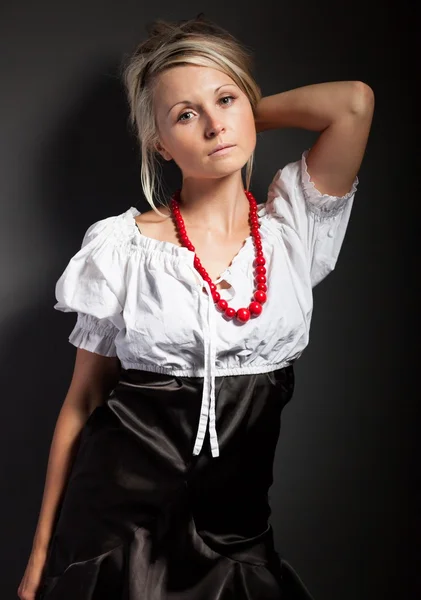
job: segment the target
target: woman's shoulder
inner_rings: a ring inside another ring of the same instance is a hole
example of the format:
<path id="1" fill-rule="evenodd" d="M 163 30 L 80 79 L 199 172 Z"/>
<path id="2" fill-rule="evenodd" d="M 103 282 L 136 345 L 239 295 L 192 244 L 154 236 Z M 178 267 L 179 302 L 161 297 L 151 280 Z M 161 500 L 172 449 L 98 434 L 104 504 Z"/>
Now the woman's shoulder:
<path id="1" fill-rule="evenodd" d="M 125 295 L 125 281 L 123 276 L 128 254 L 126 245 L 119 242 L 124 239 L 130 240 L 134 232 L 135 226 L 133 217 L 139 213 L 133 206 L 123 212 L 97 220 L 86 229 L 81 246 L 68 262 L 64 270 L 56 283 L 55 289 L 57 302 L 54 308 L 65 312 L 74 311 L 94 316 L 99 319 L 107 318 L 120 312 Z"/>
<path id="2" fill-rule="evenodd" d="M 102 218 L 89 225 L 84 234 L 81 246 L 82 249 L 87 246 L 91 246 L 106 241 L 110 243 L 126 239 L 135 233 L 136 229 L 135 219 L 141 212 L 133 206 L 123 212 Z"/>
<path id="3" fill-rule="evenodd" d="M 169 208 L 162 205 L 158 210 L 166 216 L 161 216 L 153 209 L 140 213 L 134 217 L 135 223 L 141 235 L 145 236 L 149 239 L 155 240 L 159 242 L 168 242 L 177 245 L 179 244 L 177 233 L 173 220 L 171 218 L 171 212 Z"/>
<path id="4" fill-rule="evenodd" d="M 88 245 L 92 247 L 106 242 L 109 246 L 117 243 L 119 247 L 123 247 L 125 242 L 132 244 L 142 245 L 144 240 L 149 239 L 158 242 L 169 242 L 172 244 L 178 244 L 176 232 L 171 216 L 169 208 L 163 206 L 158 209 L 166 216 L 161 216 L 154 210 L 141 211 L 132 206 L 125 211 L 116 215 L 110 216 L 97 220 L 88 227 L 83 237 L 82 248 Z"/>

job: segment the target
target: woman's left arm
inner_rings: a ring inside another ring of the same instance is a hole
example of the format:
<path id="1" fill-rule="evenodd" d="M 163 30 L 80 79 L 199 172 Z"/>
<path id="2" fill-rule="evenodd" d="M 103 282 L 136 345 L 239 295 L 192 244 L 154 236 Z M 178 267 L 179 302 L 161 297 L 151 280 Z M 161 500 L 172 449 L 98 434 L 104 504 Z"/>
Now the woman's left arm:
<path id="1" fill-rule="evenodd" d="M 302 128 L 321 132 L 317 140 L 308 152 L 306 161 L 311 180 L 320 193 L 335 196 L 342 196 L 348 193 L 360 168 L 366 147 L 374 110 L 374 92 L 368 85 L 360 81 L 340 81 L 316 84 L 305 86 L 262 98 L 257 107 L 255 115 L 256 131 L 260 132 L 271 129 L 290 127 Z"/>

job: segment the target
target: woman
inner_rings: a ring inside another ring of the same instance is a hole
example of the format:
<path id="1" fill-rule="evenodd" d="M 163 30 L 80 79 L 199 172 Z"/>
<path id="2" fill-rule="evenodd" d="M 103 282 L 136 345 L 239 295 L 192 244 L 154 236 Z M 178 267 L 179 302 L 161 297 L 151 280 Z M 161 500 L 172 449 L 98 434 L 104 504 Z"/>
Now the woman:
<path id="1" fill-rule="evenodd" d="M 77 322 L 68 340 L 78 348 L 73 377 L 57 422 L 50 454 L 44 495 L 30 560 L 17 593 L 22 600 L 128 600 L 295 599 L 312 597 L 292 568 L 274 549 L 268 496 L 282 408 L 292 397 L 294 385 L 293 364 L 308 344 L 312 305 L 312 288 L 334 269 L 347 227 L 373 115 L 373 91 L 363 82 L 344 81 L 311 85 L 263 98 L 252 76 L 250 55 L 230 34 L 200 16 L 179 24 L 156 22 L 147 40 L 128 58 L 123 71 L 131 112 L 142 149 L 141 185 L 152 210 L 142 213 L 133 207 L 120 214 L 95 222 L 87 231 L 80 250 L 70 261 L 56 285 L 57 310 L 77 312 Z M 321 132 L 312 148 L 275 173 L 266 202 L 256 202 L 249 188 L 257 132 L 280 127 L 300 127 Z M 159 210 L 155 204 L 155 160 L 160 156 L 179 165 L 182 187 Z M 246 165 L 246 187 L 241 175 Z"/>

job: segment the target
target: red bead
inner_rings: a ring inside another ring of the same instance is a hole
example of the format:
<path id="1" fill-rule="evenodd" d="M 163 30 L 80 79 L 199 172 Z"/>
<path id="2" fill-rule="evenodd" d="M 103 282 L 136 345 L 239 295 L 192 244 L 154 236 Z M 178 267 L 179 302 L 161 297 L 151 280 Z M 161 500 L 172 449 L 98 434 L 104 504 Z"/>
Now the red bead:
<path id="1" fill-rule="evenodd" d="M 267 298 L 265 293 L 262 291 L 258 290 L 254 293 L 254 297 L 256 301 L 262 304 L 265 302 L 266 302 Z"/>
<path id="2" fill-rule="evenodd" d="M 237 319 L 243 322 L 245 322 L 249 320 L 250 318 L 250 311 L 246 308 L 241 308 L 237 310 L 236 315 Z"/>
<path id="3" fill-rule="evenodd" d="M 221 298 L 216 286 L 212 281 L 197 255 L 195 254 L 193 264 L 204 280 L 208 283 L 211 295 L 218 309 L 222 311 L 224 315 L 227 319 L 231 319 L 235 316 L 241 323 L 248 321 L 252 315 L 256 316 L 262 313 L 262 305 L 266 300 L 266 270 L 263 265 L 266 263 L 263 253 L 260 231 L 260 226 L 259 217 L 257 213 L 257 203 L 252 193 L 246 190 L 244 190 L 249 202 L 249 213 L 250 233 L 255 245 L 255 280 L 257 283 L 257 288 L 254 294 L 255 301 L 251 302 L 248 308 L 241 308 L 236 310 L 228 306 L 228 302 Z M 177 232 L 182 244 L 191 251 L 195 252 L 195 248 L 188 236 L 179 204 L 180 200 L 181 190 L 176 190 L 171 198 L 170 206 L 177 229 Z M 203 291 L 208 291 L 204 286 Z"/>
<path id="4" fill-rule="evenodd" d="M 251 314 L 256 315 L 260 315 L 262 311 L 262 305 L 258 302 L 251 302 L 249 306 L 249 310 Z"/>

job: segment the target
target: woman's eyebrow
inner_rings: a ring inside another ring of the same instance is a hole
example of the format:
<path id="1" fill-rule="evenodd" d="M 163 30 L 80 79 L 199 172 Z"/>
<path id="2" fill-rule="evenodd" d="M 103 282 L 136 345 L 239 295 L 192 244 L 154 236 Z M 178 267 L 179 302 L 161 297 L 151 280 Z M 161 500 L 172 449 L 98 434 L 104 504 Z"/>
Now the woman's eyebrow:
<path id="1" fill-rule="evenodd" d="M 181 101 L 180 101 L 171 106 L 167 113 L 167 115 L 169 114 L 174 107 L 180 104 L 192 105 L 194 102 L 190 100 L 183 100 Z M 222 87 L 229 86 L 235 86 L 235 84 L 231 83 L 227 83 L 218 87 L 214 90 L 214 94 L 216 94 Z"/>

